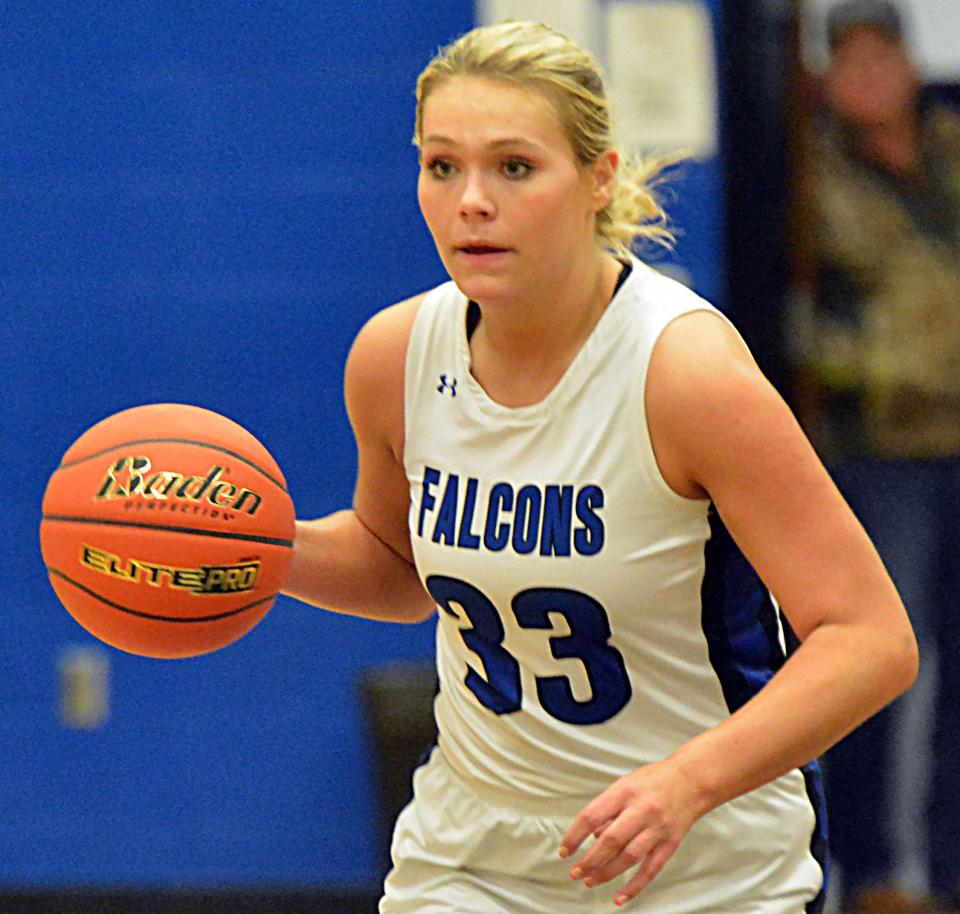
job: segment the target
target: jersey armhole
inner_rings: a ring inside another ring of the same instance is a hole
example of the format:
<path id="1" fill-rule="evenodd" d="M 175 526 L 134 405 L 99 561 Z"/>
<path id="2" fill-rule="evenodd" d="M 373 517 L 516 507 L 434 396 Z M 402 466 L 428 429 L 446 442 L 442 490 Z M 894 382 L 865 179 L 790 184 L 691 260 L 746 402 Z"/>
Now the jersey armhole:
<path id="1" fill-rule="evenodd" d="M 710 503 L 709 499 L 689 497 L 676 492 L 664 477 L 657 460 L 650 433 L 645 395 L 649 370 L 653 352 L 663 333 L 677 320 L 687 315 L 701 311 L 717 315 L 733 327 L 732 323 L 716 308 L 705 302 L 701 305 L 690 307 L 675 314 L 667 319 L 658 330 L 655 337 L 642 357 L 642 363 L 636 377 L 636 387 L 633 402 L 637 404 L 633 417 L 635 434 L 643 468 L 654 489 L 664 500 L 673 505 L 689 506 L 693 512 L 701 511 Z"/>

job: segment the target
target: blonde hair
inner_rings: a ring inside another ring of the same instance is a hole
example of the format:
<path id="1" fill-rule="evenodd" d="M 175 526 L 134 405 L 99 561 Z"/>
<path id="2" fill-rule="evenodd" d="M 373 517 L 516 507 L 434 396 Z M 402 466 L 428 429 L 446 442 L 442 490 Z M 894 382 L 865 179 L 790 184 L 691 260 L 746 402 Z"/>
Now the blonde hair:
<path id="1" fill-rule="evenodd" d="M 508 20 L 497 24 L 475 28 L 439 51 L 419 76 L 416 89 L 416 116 L 414 144 L 421 145 L 424 105 L 431 92 L 447 79 L 457 76 L 476 76 L 518 84 L 537 83 L 553 100 L 575 156 L 582 165 L 592 164 L 614 144 L 610 104 L 606 95 L 600 68 L 594 57 L 563 34 L 541 23 Z M 619 255 L 628 255 L 636 241 L 651 241 L 670 247 L 675 239 L 655 190 L 664 181 L 664 171 L 686 157 L 679 153 L 649 158 L 629 155 L 620 161 L 614 194 L 596 218 L 597 242 Z"/>

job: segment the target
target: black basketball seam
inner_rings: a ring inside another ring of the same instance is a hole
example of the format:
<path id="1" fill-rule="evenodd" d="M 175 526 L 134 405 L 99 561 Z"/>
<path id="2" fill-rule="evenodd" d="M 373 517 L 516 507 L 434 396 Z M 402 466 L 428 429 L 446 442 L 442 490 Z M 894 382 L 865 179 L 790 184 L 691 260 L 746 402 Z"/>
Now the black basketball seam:
<path id="1" fill-rule="evenodd" d="M 238 608 L 221 613 L 198 617 L 173 617 L 149 613 L 131 608 L 115 602 L 107 598 L 55 568 L 48 568 L 49 573 L 55 575 L 88 595 L 110 607 L 131 615 L 156 621 L 180 623 L 195 623 L 217 621 L 234 616 L 247 611 L 276 598 L 278 594 L 274 593 L 254 602 Z"/>
<path id="2" fill-rule="evenodd" d="M 54 472 L 78 465 L 89 460 L 97 458 L 116 450 L 142 444 L 163 443 L 170 443 L 189 444 L 221 452 L 242 461 L 256 470 L 283 491 L 287 491 L 285 484 L 273 476 L 253 461 L 236 452 L 220 446 L 206 442 L 193 439 L 163 437 L 165 438 L 147 438 L 118 443 L 107 448 L 81 458 L 61 463 Z"/>
<path id="3" fill-rule="evenodd" d="M 294 542 L 288 539 L 220 531 L 215 531 L 170 525 L 118 520 L 90 517 L 53 514 L 42 514 L 42 521 L 70 523 L 84 523 L 116 527 L 125 527 L 152 530 L 250 542 L 292 548 Z"/>

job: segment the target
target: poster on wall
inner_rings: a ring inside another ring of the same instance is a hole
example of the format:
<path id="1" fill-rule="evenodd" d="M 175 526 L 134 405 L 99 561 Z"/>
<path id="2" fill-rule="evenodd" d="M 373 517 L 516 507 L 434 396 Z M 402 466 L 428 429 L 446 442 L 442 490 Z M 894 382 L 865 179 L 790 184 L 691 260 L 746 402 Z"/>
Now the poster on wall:
<path id="1" fill-rule="evenodd" d="M 717 91 L 711 25 L 708 13 L 701 3 L 684 0 L 664 2 L 616 2 L 605 5 L 607 64 L 615 110 L 618 114 L 623 140 L 631 148 L 665 150 L 683 149 L 700 160 L 717 153 Z"/>
<path id="2" fill-rule="evenodd" d="M 594 53 L 604 68 L 619 130 L 619 139 L 625 147 L 639 151 L 669 151 L 680 149 L 701 160 L 716 155 L 718 143 L 716 65 L 712 29 L 708 10 L 700 0 L 616 0 L 607 3 L 596 0 L 478 0 L 477 22 L 489 23 L 511 18 L 542 21 L 561 31 Z"/>

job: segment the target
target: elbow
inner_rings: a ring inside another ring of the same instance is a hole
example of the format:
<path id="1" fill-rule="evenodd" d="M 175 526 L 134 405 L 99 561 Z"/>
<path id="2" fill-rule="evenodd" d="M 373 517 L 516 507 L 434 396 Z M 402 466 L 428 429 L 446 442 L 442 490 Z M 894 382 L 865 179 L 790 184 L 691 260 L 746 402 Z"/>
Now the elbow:
<path id="1" fill-rule="evenodd" d="M 903 633 L 899 635 L 891 645 L 889 655 L 883 668 L 885 677 L 895 691 L 894 697 L 901 695 L 912 687 L 918 677 L 920 666 L 920 656 L 917 641 L 912 628 L 908 625 Z"/>
<path id="2" fill-rule="evenodd" d="M 419 624 L 431 618 L 435 613 L 437 608 L 436 604 L 429 596 L 427 600 L 421 599 L 412 602 L 396 620 L 404 624 Z"/>
<path id="3" fill-rule="evenodd" d="M 432 616 L 433 612 L 431 610 L 430 612 L 420 613 L 404 616 L 396 620 L 402 624 L 409 625 L 415 625 L 420 624 L 428 620 Z"/>
<path id="4" fill-rule="evenodd" d="M 911 630 L 909 638 L 909 647 L 907 651 L 908 657 L 908 667 L 907 682 L 904 690 L 912 686 L 915 682 L 918 676 L 920 667 L 920 655 L 917 641 Z"/>

